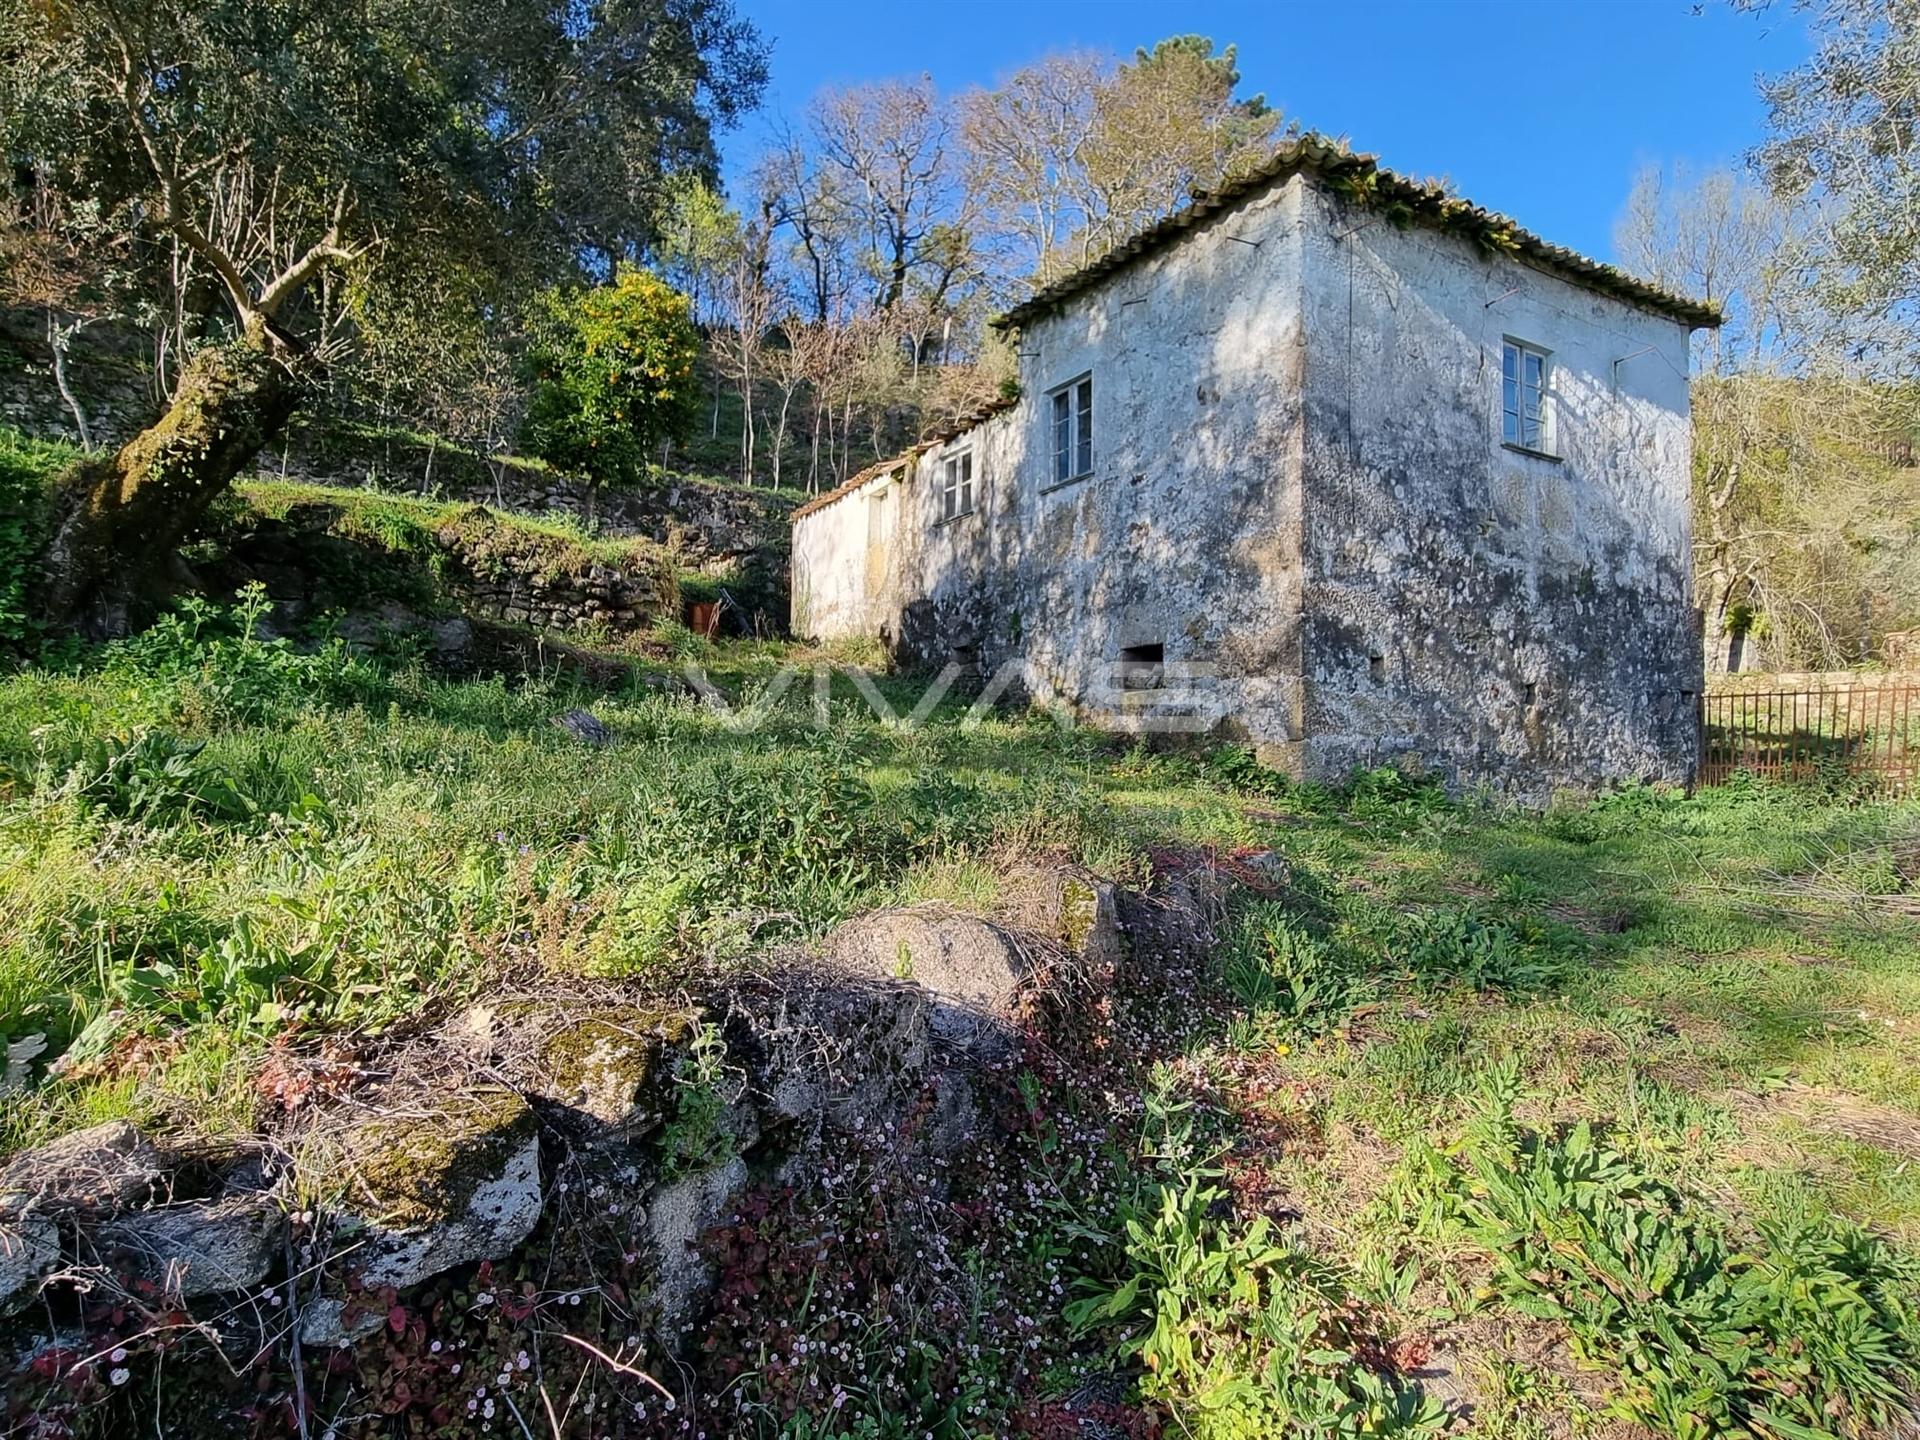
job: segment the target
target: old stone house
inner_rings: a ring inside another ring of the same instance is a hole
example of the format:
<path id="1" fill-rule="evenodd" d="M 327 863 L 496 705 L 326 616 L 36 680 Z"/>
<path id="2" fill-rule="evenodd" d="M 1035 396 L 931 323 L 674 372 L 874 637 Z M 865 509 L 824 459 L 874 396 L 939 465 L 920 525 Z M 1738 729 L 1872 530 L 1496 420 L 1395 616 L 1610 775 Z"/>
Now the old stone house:
<path id="1" fill-rule="evenodd" d="M 905 662 L 961 665 L 1100 724 L 1205 730 L 1249 741 L 1264 760 L 1300 778 L 1340 779 L 1356 768 L 1394 762 L 1522 795 L 1633 778 L 1689 780 L 1695 761 L 1702 644 L 1691 598 L 1688 336 L 1718 314 L 1535 237 L 1505 219 L 1311 136 L 1085 267 L 1052 282 L 999 318 L 1018 353 L 1018 395 L 799 508 L 793 526 L 793 628 L 806 637 L 878 636 Z"/>

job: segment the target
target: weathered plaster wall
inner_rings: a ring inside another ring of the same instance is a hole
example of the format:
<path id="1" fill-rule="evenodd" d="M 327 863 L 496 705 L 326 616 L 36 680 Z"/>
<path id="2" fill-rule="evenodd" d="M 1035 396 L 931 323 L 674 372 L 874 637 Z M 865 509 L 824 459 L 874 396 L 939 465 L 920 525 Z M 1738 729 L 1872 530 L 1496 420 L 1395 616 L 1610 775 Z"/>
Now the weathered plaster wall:
<path id="1" fill-rule="evenodd" d="M 1299 704 L 1300 326 L 1301 261 L 1298 188 L 1283 185 L 1215 217 L 1179 244 L 1142 262 L 1028 327 L 1019 338 L 1024 403 L 1017 412 L 1028 461 L 1006 514 L 1030 689 L 1096 713 L 1112 709 L 1111 667 L 1125 648 L 1161 644 L 1168 666 L 1204 667 L 1200 679 L 1234 730 L 1262 739 L 1291 734 Z M 1085 372 L 1094 380 L 1095 466 L 1090 478 L 1051 486 L 1048 393 Z"/>
<path id="2" fill-rule="evenodd" d="M 1285 186 L 1219 216 L 1188 239 L 1031 327 L 1020 338 L 1021 403 L 913 460 L 898 484 L 884 476 L 795 522 L 795 629 L 814 637 L 877 633 L 904 657 L 940 665 L 956 659 L 990 673 L 1010 657 L 1026 660 L 1025 682 L 1034 696 L 1115 724 L 1143 698 L 1117 690 L 1114 667 L 1125 647 L 1162 645 L 1167 665 L 1201 667 L 1199 686 L 1233 732 L 1259 739 L 1293 738 L 1299 703 L 1300 259 L 1297 191 Z M 1090 476 L 1052 484 L 1049 392 L 1089 372 L 1094 377 L 1095 461 Z M 974 452 L 976 513 L 942 523 L 939 479 L 944 458 L 966 447 Z"/>
<path id="3" fill-rule="evenodd" d="M 901 598 L 895 591 L 890 564 L 876 568 L 868 563 L 872 551 L 886 556 L 902 485 L 895 477 L 911 468 L 903 463 L 896 470 L 876 477 L 823 508 L 800 517 L 794 522 L 792 568 L 792 627 L 795 633 L 817 641 L 878 634 L 897 625 Z"/>
<path id="4" fill-rule="evenodd" d="M 1355 767 L 1409 760 L 1451 779 L 1541 797 L 1558 784 L 1691 775 L 1699 654 L 1689 601 L 1687 334 L 1685 325 L 1428 229 L 1402 230 L 1299 175 L 1230 210 L 1027 325 L 1019 338 L 1022 401 L 1013 408 L 795 523 L 796 630 L 814 636 L 877 634 L 900 656 L 929 663 L 1024 661 L 1028 690 L 1107 724 L 1125 720 L 1142 698 L 1116 688 L 1114 665 L 1126 647 L 1162 645 L 1168 666 L 1195 666 L 1221 733 L 1251 740 L 1269 762 L 1305 778 L 1341 779 Z M 1500 346 L 1508 334 L 1553 352 L 1556 459 L 1525 456 L 1500 444 Z M 1052 485 L 1049 393 L 1086 373 L 1095 379 L 1095 470 L 1083 479 Z M 976 514 L 939 524 L 941 461 L 964 446 L 975 452 Z"/>
<path id="5" fill-rule="evenodd" d="M 1701 665 L 1690 597 L 1688 333 L 1684 325 L 1428 229 L 1401 230 L 1314 187 L 1307 193 L 1306 256 L 1306 743 L 1293 762 L 1300 773 L 1334 779 L 1357 767 L 1412 757 L 1456 780 L 1542 795 L 1555 785 L 1635 778 L 1690 779 Z M 1504 447 L 1499 423 L 1502 338 L 1525 340 L 1551 352 L 1552 460 Z"/>

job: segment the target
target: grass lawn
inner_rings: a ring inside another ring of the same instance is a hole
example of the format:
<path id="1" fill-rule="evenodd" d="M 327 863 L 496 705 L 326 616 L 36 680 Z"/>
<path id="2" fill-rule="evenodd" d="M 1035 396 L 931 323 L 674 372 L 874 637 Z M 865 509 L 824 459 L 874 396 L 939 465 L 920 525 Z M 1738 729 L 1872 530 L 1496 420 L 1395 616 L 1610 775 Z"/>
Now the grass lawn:
<path id="1" fill-rule="evenodd" d="M 1543 817 L 1474 813 L 1422 793 L 1275 818 L 1275 841 L 1297 866 L 1291 893 L 1249 908 L 1224 958 L 1221 1014 L 1172 1069 L 1207 1123 L 1176 1175 L 1218 1190 L 1237 1214 L 1273 1216 L 1288 1254 L 1265 1268 L 1277 1292 L 1300 1286 L 1288 1268 L 1321 1263 L 1328 1374 L 1369 1351 L 1432 1398 L 1469 1402 L 1472 1434 L 1887 1434 L 1913 1376 L 1920 1143 L 1920 811 L 1738 783 L 1691 799 L 1636 791 Z M 1303 1351 L 1218 1298 L 1186 1332 L 1231 1361 L 1216 1367 L 1169 1353 L 1147 1375 L 1179 1413 L 1252 1416 L 1237 1434 L 1358 1399 L 1388 1428 L 1424 1429 L 1419 1400 L 1369 1401 L 1346 1380 L 1267 1408 L 1235 1397 L 1229 1378 Z M 1162 1223 L 1249 1268 L 1243 1228 Z"/>

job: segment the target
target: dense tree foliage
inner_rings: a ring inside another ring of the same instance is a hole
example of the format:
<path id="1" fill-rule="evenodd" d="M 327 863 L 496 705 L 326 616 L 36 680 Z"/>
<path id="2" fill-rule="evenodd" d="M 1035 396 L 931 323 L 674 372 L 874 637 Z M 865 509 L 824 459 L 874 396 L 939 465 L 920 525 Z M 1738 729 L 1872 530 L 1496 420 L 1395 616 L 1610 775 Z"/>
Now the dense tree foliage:
<path id="1" fill-rule="evenodd" d="M 1792 248 L 1781 256 L 1818 300 L 1820 325 L 1808 339 L 1831 358 L 1909 372 L 1920 363 L 1920 5 L 1913 0 L 1800 0 L 1792 7 L 1806 19 L 1816 45 L 1806 64 L 1763 81 L 1762 94 L 1769 108 L 1770 138 L 1754 159 L 1776 195 L 1802 213 Z M 1769 9 L 1765 0 L 1745 0 L 1748 8 Z"/>
<path id="2" fill-rule="evenodd" d="M 77 467 L 67 482 L 50 563 L 49 610 L 69 611 L 92 595 L 134 542 L 151 552 L 172 542 L 253 452 L 246 441 L 208 448 L 191 438 L 204 432 L 271 439 L 322 365 L 348 352 L 378 307 L 368 303 L 394 274 L 458 273 L 478 287 L 481 306 L 526 280 L 612 263 L 647 248 L 669 175 L 714 166 L 713 128 L 756 100 L 765 72 L 756 36 L 719 0 L 657 0 L 562 7 L 449 0 L 372 0 L 314 7 L 285 0 L 0 0 L 1 111 L 29 188 L 62 196 L 68 210 L 111 222 L 170 277 L 183 327 L 178 349 L 206 348 L 173 384 L 172 411 L 140 446 Z"/>
<path id="3" fill-rule="evenodd" d="M 660 442 L 684 437 L 696 420 L 698 408 L 698 342 L 687 298 L 644 269 L 622 265 L 611 284 L 586 290 L 562 289 L 544 294 L 537 307 L 527 365 L 533 382 L 523 436 L 529 451 L 562 470 L 583 476 L 589 483 L 590 506 L 600 486 L 630 484 L 641 477 Z"/>

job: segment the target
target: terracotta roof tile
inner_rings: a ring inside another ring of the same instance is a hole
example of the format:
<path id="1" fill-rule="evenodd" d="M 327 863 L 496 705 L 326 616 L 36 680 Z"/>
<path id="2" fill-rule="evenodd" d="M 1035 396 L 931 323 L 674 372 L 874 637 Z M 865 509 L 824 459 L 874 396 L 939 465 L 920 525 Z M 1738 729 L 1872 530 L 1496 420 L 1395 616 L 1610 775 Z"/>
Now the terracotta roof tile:
<path id="1" fill-rule="evenodd" d="M 790 522 L 795 522 L 858 490 L 878 475 L 913 461 L 929 449 L 962 435 L 987 419 L 1012 408 L 1017 404 L 1017 397 L 1003 397 L 958 416 L 943 429 L 929 436 L 906 450 L 862 470 L 837 487 L 812 498 L 791 512 Z"/>

